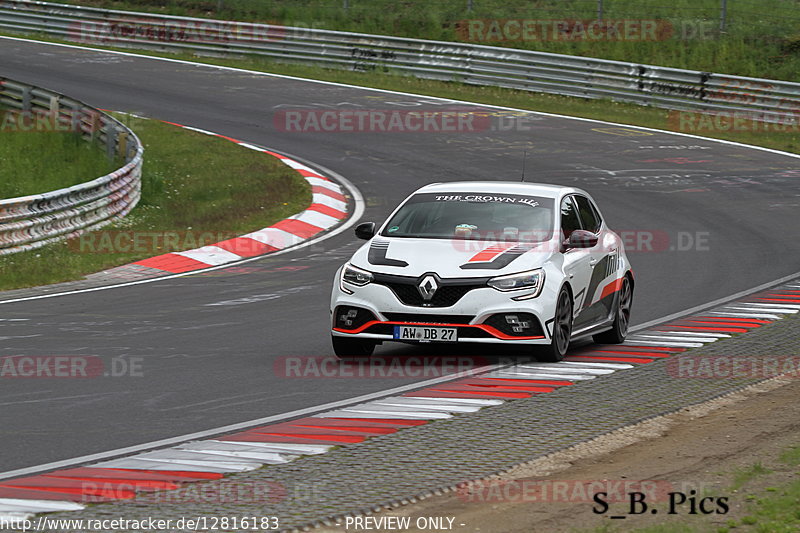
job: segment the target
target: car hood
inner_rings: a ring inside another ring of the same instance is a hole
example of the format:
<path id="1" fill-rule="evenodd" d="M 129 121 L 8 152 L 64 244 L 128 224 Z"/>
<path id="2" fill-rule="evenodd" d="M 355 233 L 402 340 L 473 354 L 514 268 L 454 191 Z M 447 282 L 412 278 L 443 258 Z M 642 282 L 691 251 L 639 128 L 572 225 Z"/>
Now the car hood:
<path id="1" fill-rule="evenodd" d="M 552 247 L 549 242 L 539 243 L 524 243 L 439 239 L 397 238 L 375 237 L 356 252 L 351 260 L 352 265 L 373 272 L 416 277 L 426 273 L 434 272 L 443 278 L 486 277 L 514 273 L 541 267 L 552 255 Z"/>

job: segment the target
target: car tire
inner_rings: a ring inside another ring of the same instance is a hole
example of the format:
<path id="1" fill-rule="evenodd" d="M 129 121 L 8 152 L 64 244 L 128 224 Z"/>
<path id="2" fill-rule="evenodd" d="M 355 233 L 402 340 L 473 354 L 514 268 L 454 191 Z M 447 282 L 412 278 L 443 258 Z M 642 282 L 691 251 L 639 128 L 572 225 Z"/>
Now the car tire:
<path id="1" fill-rule="evenodd" d="M 536 357 L 539 361 L 548 362 L 557 362 L 563 360 L 567 352 L 572 331 L 573 312 L 572 307 L 573 307 L 572 298 L 567 288 L 563 287 L 559 293 L 557 300 L 553 326 L 553 332 L 551 342 L 549 345 L 541 347 L 536 351 Z"/>
<path id="2" fill-rule="evenodd" d="M 627 335 L 630 320 L 630 316 L 633 299 L 633 287 L 629 277 L 627 275 L 622 279 L 618 294 L 614 321 L 610 330 L 594 335 L 593 338 L 594 342 L 600 344 L 618 344 L 623 342 Z"/>
<path id="3" fill-rule="evenodd" d="M 341 358 L 368 357 L 372 355 L 377 344 L 368 340 L 356 338 L 350 338 L 338 336 L 331 336 L 334 353 Z"/>

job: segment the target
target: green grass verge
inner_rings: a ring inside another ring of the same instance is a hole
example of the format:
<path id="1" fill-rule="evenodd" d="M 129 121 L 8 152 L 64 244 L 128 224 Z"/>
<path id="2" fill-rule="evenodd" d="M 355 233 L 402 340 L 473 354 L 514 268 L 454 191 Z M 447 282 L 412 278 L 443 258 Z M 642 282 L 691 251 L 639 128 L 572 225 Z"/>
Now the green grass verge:
<path id="1" fill-rule="evenodd" d="M 75 185 L 104 176 L 123 164 L 118 160 L 109 161 L 102 147 L 88 143 L 75 133 L 52 131 L 26 131 L 10 127 L 11 122 L 4 121 L 5 112 L 0 108 L 0 199 L 12 198 L 43 193 Z"/>
<path id="2" fill-rule="evenodd" d="M 78 279 L 86 274 L 168 252 L 208 244 L 265 227 L 305 209 L 311 201 L 310 187 L 299 174 L 271 156 L 243 148 L 229 141 L 182 129 L 156 121 L 124 118 L 145 145 L 142 199 L 138 207 L 127 217 L 108 227 L 73 240 L 22 253 L 0 257 L 0 290 L 4 290 Z M 177 239 L 164 239 L 164 234 L 177 235 Z"/>
<path id="3" fill-rule="evenodd" d="M 603 0 L 603 20 L 658 20 L 669 31 L 659 32 L 656 39 L 633 40 L 556 38 L 554 32 L 548 32 L 553 38 L 541 40 L 510 40 L 489 31 L 469 33 L 469 20 L 532 20 L 539 21 L 592 20 L 597 18 L 598 1 L 535 0 L 337 0 L 66 0 L 73 4 L 166 14 L 248 21 L 449 41 L 461 41 L 668 66 L 672 67 L 775 79 L 800 80 L 800 11 L 795 0 L 727 1 L 725 32 L 720 30 L 721 0 L 673 0 L 669 2 L 654 2 L 650 0 Z"/>

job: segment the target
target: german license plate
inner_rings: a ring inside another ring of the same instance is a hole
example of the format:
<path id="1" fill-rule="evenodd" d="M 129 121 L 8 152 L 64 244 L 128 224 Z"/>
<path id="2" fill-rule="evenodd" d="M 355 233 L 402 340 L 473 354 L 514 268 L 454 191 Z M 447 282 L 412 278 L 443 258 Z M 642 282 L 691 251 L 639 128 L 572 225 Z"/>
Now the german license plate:
<path id="1" fill-rule="evenodd" d="M 457 328 L 418 326 L 395 326 L 393 339 L 398 340 L 403 340 L 425 342 L 457 342 Z"/>

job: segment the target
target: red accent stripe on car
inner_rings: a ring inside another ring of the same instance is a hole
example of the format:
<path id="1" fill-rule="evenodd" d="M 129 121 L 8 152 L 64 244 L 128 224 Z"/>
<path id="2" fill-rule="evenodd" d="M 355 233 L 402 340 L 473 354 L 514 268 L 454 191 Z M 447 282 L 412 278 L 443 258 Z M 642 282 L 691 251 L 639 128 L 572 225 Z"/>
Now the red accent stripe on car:
<path id="1" fill-rule="evenodd" d="M 335 331 L 344 333 L 355 334 L 362 332 L 377 324 L 413 326 L 434 327 L 442 327 L 471 328 L 483 330 L 501 340 L 531 340 L 544 339 L 544 336 L 511 336 L 503 333 L 491 326 L 484 324 L 470 324 L 432 323 L 402 322 L 394 321 L 382 321 L 374 320 L 366 323 L 358 328 L 350 330 L 339 328 L 331 328 Z"/>
<path id="2" fill-rule="evenodd" d="M 620 290 L 622 283 L 623 277 L 613 281 L 606 285 L 603 289 L 600 296 L 601 300 L 611 295 Z"/>
<path id="3" fill-rule="evenodd" d="M 479 252 L 471 258 L 468 262 L 489 262 L 496 258 L 499 255 L 516 245 L 516 243 L 496 243 Z"/>

